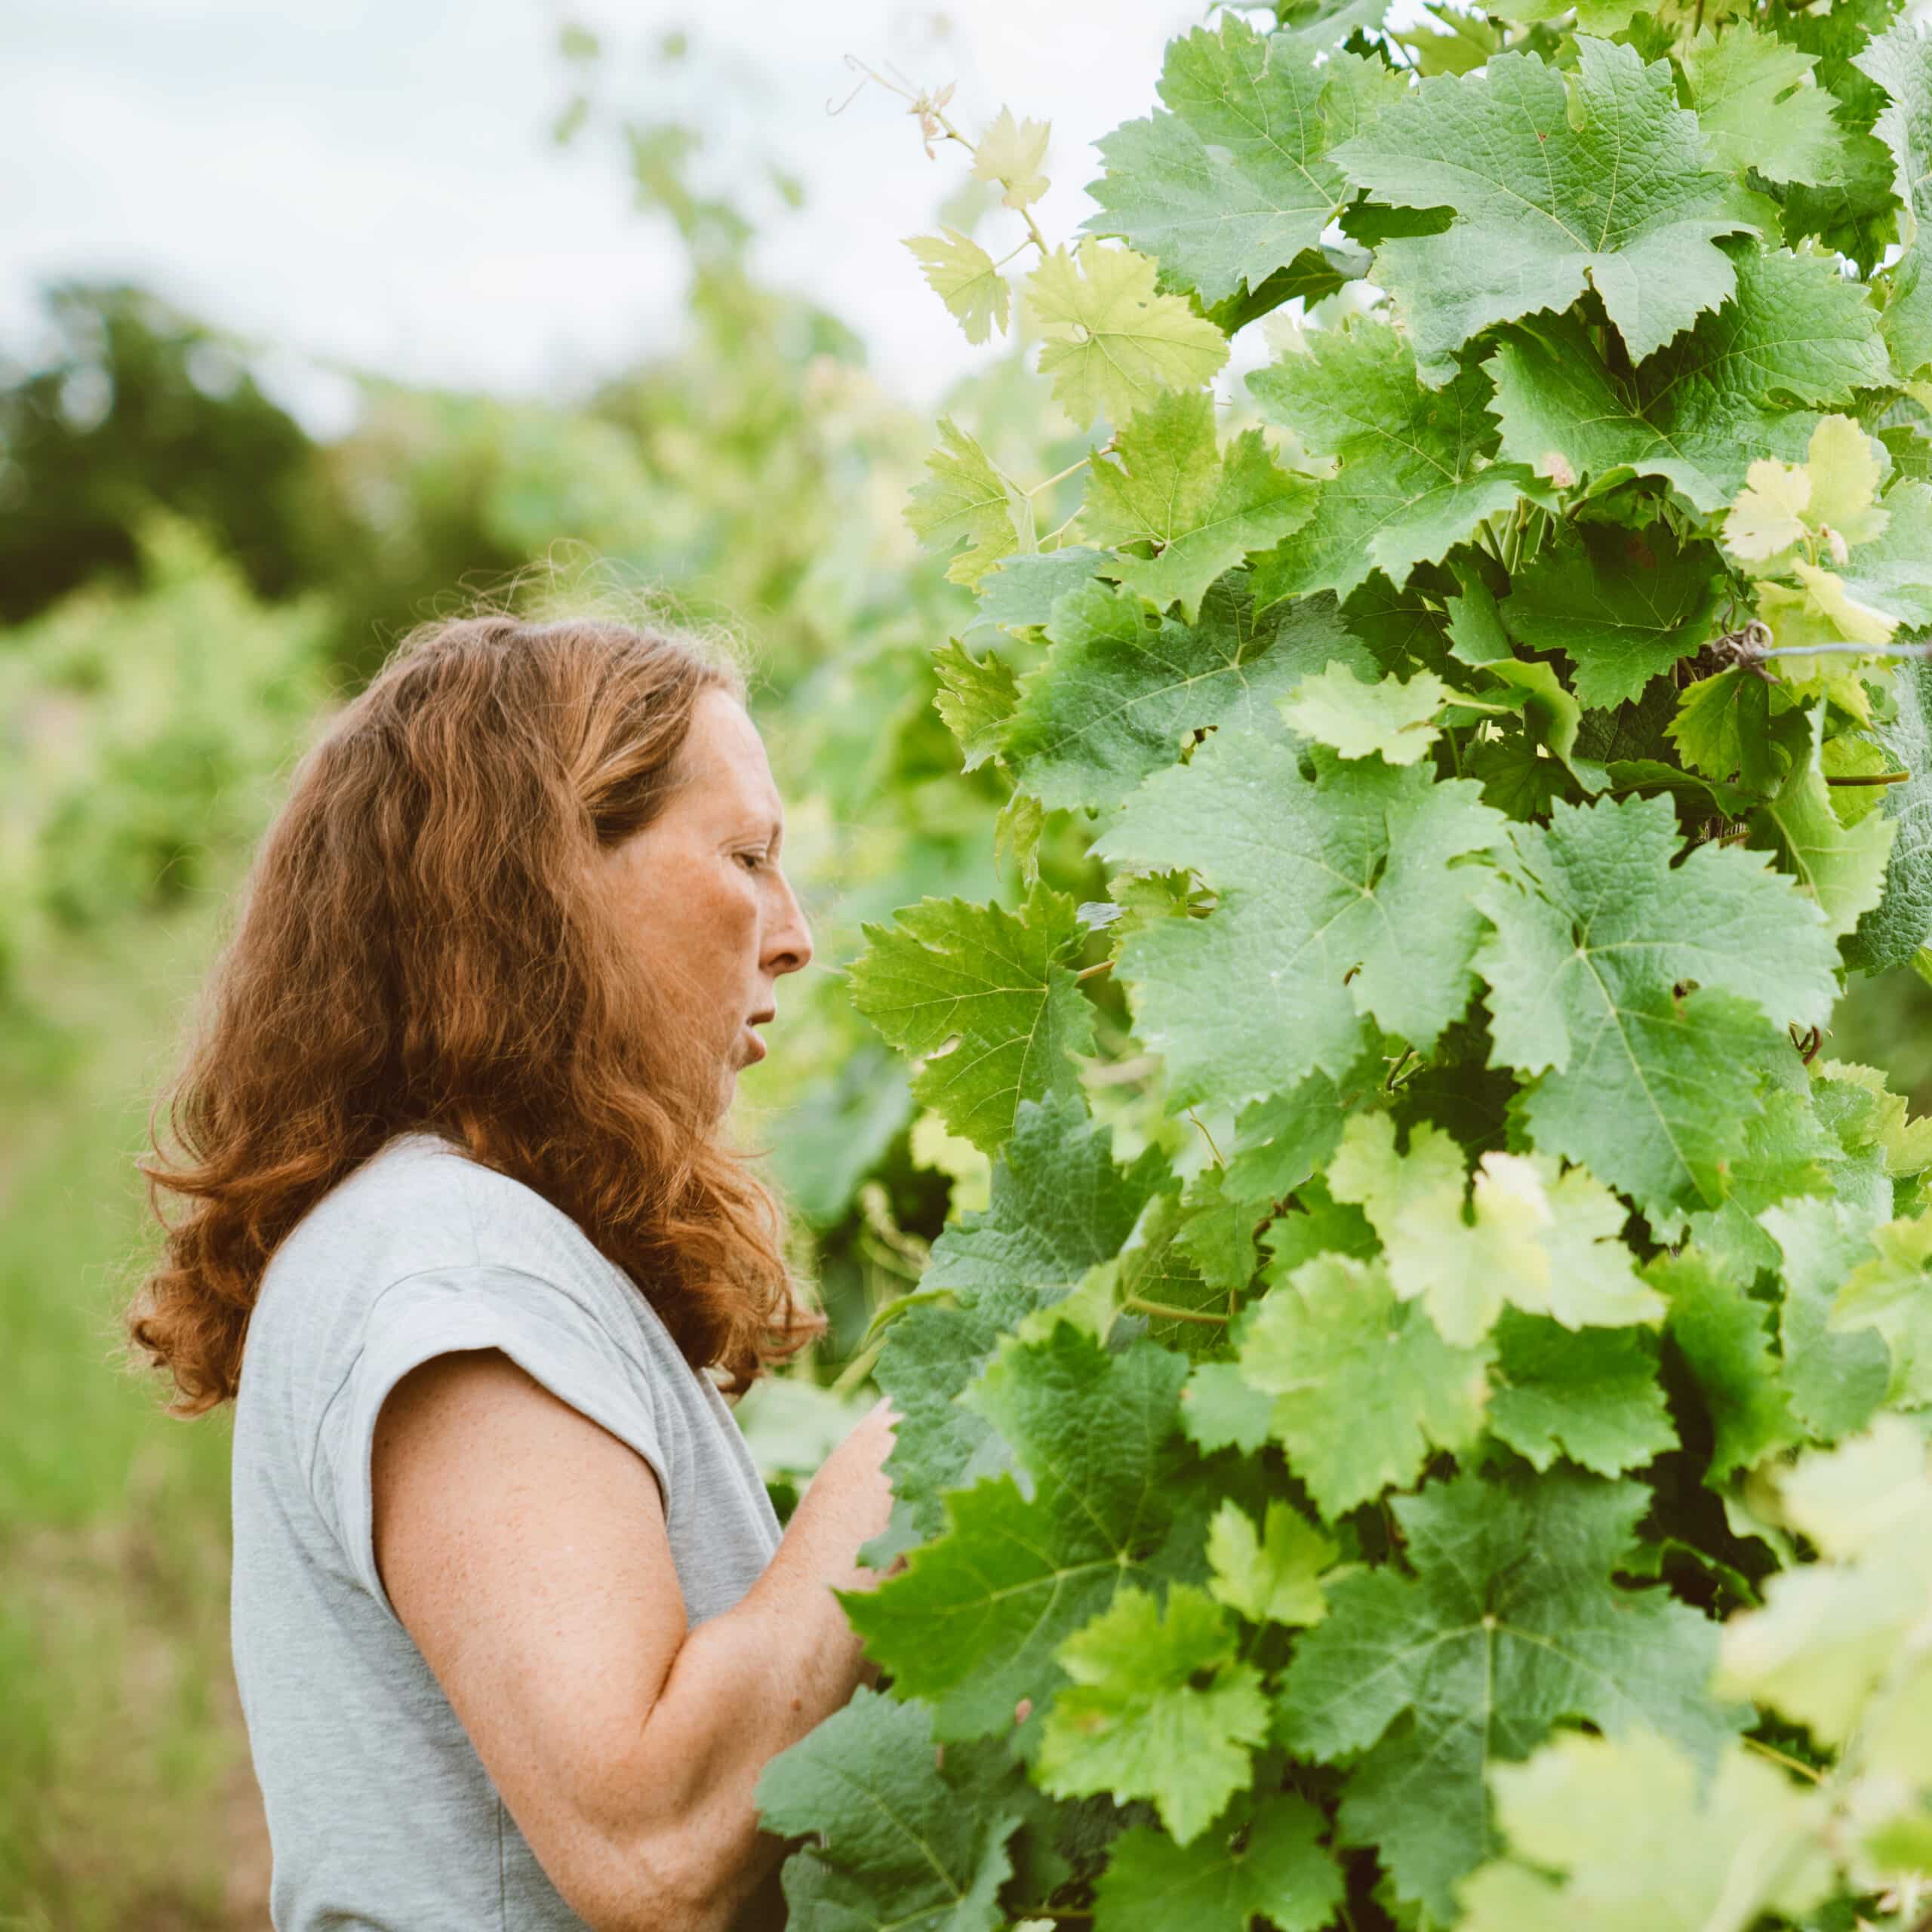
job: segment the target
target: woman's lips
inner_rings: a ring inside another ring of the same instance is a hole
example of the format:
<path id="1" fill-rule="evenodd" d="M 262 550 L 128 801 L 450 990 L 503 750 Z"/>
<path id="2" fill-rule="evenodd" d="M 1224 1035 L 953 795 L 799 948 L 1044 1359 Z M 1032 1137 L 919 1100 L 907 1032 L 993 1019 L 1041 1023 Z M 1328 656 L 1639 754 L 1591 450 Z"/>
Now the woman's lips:
<path id="1" fill-rule="evenodd" d="M 751 1048 L 751 1063 L 755 1063 L 763 1060 L 767 1055 L 766 1043 L 748 1022 L 741 1029 L 749 1041 Z"/>

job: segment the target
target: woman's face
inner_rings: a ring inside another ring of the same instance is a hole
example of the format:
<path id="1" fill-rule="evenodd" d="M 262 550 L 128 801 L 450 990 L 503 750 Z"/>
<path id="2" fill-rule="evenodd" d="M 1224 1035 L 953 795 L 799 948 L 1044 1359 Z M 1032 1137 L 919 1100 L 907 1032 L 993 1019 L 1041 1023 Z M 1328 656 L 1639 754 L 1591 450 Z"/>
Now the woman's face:
<path id="1" fill-rule="evenodd" d="M 761 740 L 746 711 L 729 693 L 714 687 L 701 695 L 673 772 L 676 783 L 665 806 L 650 826 L 601 855 L 642 964 L 715 1047 L 721 1063 L 718 1112 L 729 1106 L 739 1070 L 764 1057 L 764 1042 L 752 1029 L 776 1014 L 775 981 L 804 967 L 812 956 L 812 940 L 799 907 L 779 863 L 783 815 Z"/>

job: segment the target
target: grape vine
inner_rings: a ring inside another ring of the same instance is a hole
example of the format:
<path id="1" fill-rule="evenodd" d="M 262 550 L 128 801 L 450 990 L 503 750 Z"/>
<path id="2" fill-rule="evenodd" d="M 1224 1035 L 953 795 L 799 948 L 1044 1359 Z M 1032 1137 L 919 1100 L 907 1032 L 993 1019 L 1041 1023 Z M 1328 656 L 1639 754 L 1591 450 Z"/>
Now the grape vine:
<path id="1" fill-rule="evenodd" d="M 1886 0 L 1823 7 L 1527 0 L 1385 27 L 1382 0 L 1228 10 L 1168 46 L 1155 109 L 1108 134 L 1081 232 L 1053 246 L 1038 227 L 1049 128 L 1004 112 L 975 143 L 948 118 L 948 92 L 910 97 L 930 153 L 957 145 L 1025 232 L 1000 260 L 957 227 L 908 246 L 971 341 L 1019 329 L 1070 423 L 1106 432 L 1069 471 L 1029 484 L 949 415 L 908 516 L 979 601 L 976 623 L 934 651 L 938 705 L 970 771 L 991 762 L 1012 787 L 999 831 L 1020 879 L 1010 905 L 929 899 L 868 930 L 851 998 L 915 1067 L 914 1098 L 994 1162 L 986 1204 L 952 1216 L 915 1289 L 886 1312 L 875 1375 L 900 1408 L 894 1521 L 867 1560 L 905 1566 L 846 1607 L 886 1678 L 771 1766 L 759 1789 L 768 1827 L 800 1840 L 784 1878 L 795 1927 L 1221 1932 L 1919 1927 L 1932 1894 L 1932 1134 L 1874 1072 L 1820 1051 L 1846 974 L 1932 964 L 1932 294 L 1918 228 L 1932 194 L 1932 48 Z M 1273 315 L 1241 426 L 1224 434 L 1213 392 L 1235 335 Z M 1044 531 L 1040 506 L 1084 469 L 1073 513 Z"/>

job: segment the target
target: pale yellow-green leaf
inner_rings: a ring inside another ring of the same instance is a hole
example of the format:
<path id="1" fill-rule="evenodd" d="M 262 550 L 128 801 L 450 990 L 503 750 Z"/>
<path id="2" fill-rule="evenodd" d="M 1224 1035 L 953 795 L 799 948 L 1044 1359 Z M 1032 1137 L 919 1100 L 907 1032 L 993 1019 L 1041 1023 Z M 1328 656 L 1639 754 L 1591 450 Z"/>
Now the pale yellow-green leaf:
<path id="1" fill-rule="evenodd" d="M 1572 1330 L 1587 1326 L 1620 1326 L 1657 1321 L 1666 1311 L 1663 1298 L 1639 1278 L 1622 1233 L 1629 1214 L 1625 1202 L 1580 1165 L 1564 1168 L 1548 1155 L 1517 1156 L 1491 1151 L 1479 1163 L 1478 1189 L 1485 1174 L 1506 1163 L 1528 1167 L 1547 1209 L 1537 1236 L 1550 1263 L 1546 1299 L 1541 1304 L 1515 1293 L 1510 1298 L 1524 1309 L 1545 1313 Z"/>
<path id="2" fill-rule="evenodd" d="M 1779 1478 L 1778 1494 L 1783 1518 L 1805 1535 L 1829 1560 L 1841 1561 L 1884 1546 L 1908 1529 L 1932 1506 L 1932 1486 L 1927 1486 L 1927 1447 L 1921 1430 L 1899 1414 L 1881 1414 L 1867 1432 L 1829 1452 L 1808 1455 Z"/>
<path id="3" fill-rule="evenodd" d="M 1207 1546 L 1213 1595 L 1251 1620 L 1306 1627 L 1320 1622 L 1327 1607 L 1319 1577 L 1337 1558 L 1338 1547 L 1283 1501 L 1268 1503 L 1263 1526 L 1258 1533 L 1253 1519 L 1231 1499 L 1223 1501 L 1210 1523 Z"/>
<path id="4" fill-rule="evenodd" d="M 1893 1360 L 1890 1399 L 1913 1407 L 1932 1402 L 1932 1212 L 1915 1218 L 1891 1221 L 1875 1229 L 1871 1237 L 1875 1254 L 1850 1271 L 1838 1288 L 1830 1318 L 1834 1327 L 1870 1326 L 1879 1330 Z"/>
<path id="5" fill-rule="evenodd" d="M 974 152 L 973 172 L 980 179 L 1001 183 L 1005 190 L 1001 200 L 1008 208 L 1019 209 L 1041 197 L 1050 183 L 1042 171 L 1051 123 L 1028 119 L 1017 122 L 1009 108 L 1003 106 L 998 116 L 983 134 Z"/>
<path id="6" fill-rule="evenodd" d="M 1883 474 L 1878 446 L 1854 419 L 1840 414 L 1822 417 L 1810 438 L 1805 467 L 1810 479 L 1810 498 L 1804 518 L 1815 531 L 1836 532 L 1847 547 L 1871 540 L 1883 533 L 1889 521 L 1888 513 L 1875 500 Z"/>
<path id="7" fill-rule="evenodd" d="M 943 416 L 937 423 L 943 444 L 926 458 L 929 475 L 913 488 L 906 512 L 907 523 L 929 546 L 942 554 L 964 537 L 968 546 L 951 558 L 946 574 L 952 581 L 971 586 L 1008 555 L 1035 549 L 1036 540 L 1030 500 L 998 472 L 980 445 L 949 418 Z"/>
<path id="8" fill-rule="evenodd" d="M 1921 1429 L 1902 1417 L 1882 1416 L 1868 1435 L 1805 1457 L 1777 1481 L 1779 1509 L 1820 1548 L 1822 1560 L 1770 1578 L 1761 1608 L 1736 1614 L 1724 1626 L 1717 1694 L 1750 1697 L 1807 1725 L 1823 1743 L 1841 1746 L 1857 1733 L 1865 1766 L 1918 1780 L 1932 1777 L 1932 1737 L 1919 1721 L 1932 1697 L 1932 1664 L 1921 1636 L 1932 1597 L 1932 1475 Z"/>
<path id="9" fill-rule="evenodd" d="M 1549 1263 L 1536 1236 L 1549 1213 L 1546 1202 L 1523 1196 L 1515 1172 L 1478 1181 L 1472 1223 L 1464 1221 L 1465 1176 L 1461 1150 L 1454 1138 L 1429 1124 L 1413 1129 L 1406 1156 L 1395 1152 L 1394 1121 L 1386 1113 L 1352 1116 L 1328 1171 L 1328 1186 L 1337 1199 L 1361 1205 L 1383 1244 L 1392 1287 L 1403 1300 L 1421 1298 L 1433 1324 L 1447 1341 L 1468 1347 L 1488 1333 L 1506 1299 L 1521 1293 L 1539 1297 L 1546 1292 Z"/>
<path id="10" fill-rule="evenodd" d="M 1628 1211 L 1617 1196 L 1578 1166 L 1565 1170 L 1555 1157 L 1488 1152 L 1477 1164 L 1466 1217 L 1462 1153 L 1454 1140 L 1431 1124 L 1412 1129 L 1407 1155 L 1397 1155 L 1391 1118 L 1377 1113 L 1352 1118 L 1327 1174 L 1335 1198 L 1361 1205 L 1383 1244 L 1392 1284 L 1404 1300 L 1420 1297 L 1446 1339 L 1466 1346 L 1491 1328 L 1505 1302 L 1574 1328 L 1654 1321 L 1663 1314 L 1663 1300 L 1637 1277 L 1620 1233 Z"/>
<path id="11" fill-rule="evenodd" d="M 940 235 L 907 238 L 904 244 L 915 255 L 928 281 L 961 324 L 968 343 L 977 344 L 986 341 L 993 329 L 1005 333 L 1010 312 L 1010 288 L 985 250 L 959 231 L 947 226 Z"/>
<path id="12" fill-rule="evenodd" d="M 1847 641 L 1872 645 L 1887 644 L 1897 627 L 1897 619 L 1858 601 L 1846 589 L 1842 580 L 1830 571 L 1800 561 L 1793 564 L 1792 572 L 1809 593 L 1812 604 L 1835 628 L 1838 637 Z"/>
<path id="13" fill-rule="evenodd" d="M 1890 1090 L 1885 1073 L 1875 1067 L 1832 1060 L 1814 1061 L 1811 1069 L 1813 1081 L 1850 1084 L 1871 1095 L 1869 1142 L 1884 1150 L 1886 1172 L 1894 1178 L 1909 1177 L 1932 1166 L 1932 1114 L 1910 1118 L 1906 1098 Z"/>
<path id="14" fill-rule="evenodd" d="M 1782 648 L 1841 647 L 1847 642 L 1886 643 L 1895 626 L 1892 620 L 1856 604 L 1832 574 L 1807 565 L 1793 566 L 1807 581 L 1797 586 L 1770 581 L 1758 585 L 1758 614 L 1770 629 L 1775 645 Z M 1797 697 L 1826 696 L 1863 724 L 1872 722 L 1869 697 L 1855 668 L 1857 660 L 1838 651 L 1824 657 L 1801 656 L 1779 660 L 1777 674 Z M 1823 587 L 1814 595 L 1814 583 Z"/>
<path id="15" fill-rule="evenodd" d="M 1823 1800 L 1734 1742 L 1720 1752 L 1712 1777 L 1654 1731 L 1639 1729 L 1615 1739 L 1567 1733 L 1521 1763 L 1497 1762 L 1489 1773 L 1503 1833 L 1518 1863 L 1499 1860 L 1482 1866 L 1460 1886 L 1459 1932 L 1556 1932 L 1564 1927 L 1604 1932 L 1739 1932 L 1767 1910 L 1795 1915 L 1813 1907 L 1830 1889 L 1831 1865 L 1814 1841 L 1828 1820 Z"/>
<path id="16" fill-rule="evenodd" d="M 1746 472 L 1746 487 L 1739 493 L 1726 517 L 1722 531 L 1724 545 L 1740 561 L 1761 563 L 1792 549 L 1810 533 L 1803 516 L 1810 498 L 1811 478 L 1805 468 L 1767 458 L 1752 462 Z"/>
<path id="17" fill-rule="evenodd" d="M 1117 426 L 1165 390 L 1196 386 L 1210 379 L 1227 358 L 1228 342 L 1217 327 L 1194 312 L 1183 298 L 1155 291 L 1156 264 L 1130 249 L 1103 247 L 1091 236 L 1081 238 L 1076 260 L 1063 246 L 1034 269 L 1027 282 L 1029 305 L 1044 337 L 1038 367 L 1052 380 L 1055 396 L 1082 428 L 1103 411 Z"/>
<path id="18" fill-rule="evenodd" d="M 1280 704 L 1285 721 L 1303 735 L 1334 748 L 1343 758 L 1355 759 L 1378 753 L 1388 764 L 1407 766 L 1420 759 L 1440 734 L 1433 721 L 1449 695 L 1448 688 L 1432 672 L 1420 670 L 1405 684 L 1390 675 L 1373 683 L 1361 681 L 1346 664 L 1333 659 L 1318 673 L 1304 678 Z"/>

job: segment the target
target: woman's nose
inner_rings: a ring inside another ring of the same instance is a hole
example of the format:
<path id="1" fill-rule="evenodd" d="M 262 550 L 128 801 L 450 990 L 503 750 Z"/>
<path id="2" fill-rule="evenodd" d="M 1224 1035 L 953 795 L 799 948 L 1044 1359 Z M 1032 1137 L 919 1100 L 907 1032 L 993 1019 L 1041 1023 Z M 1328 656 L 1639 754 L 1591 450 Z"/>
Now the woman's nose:
<path id="1" fill-rule="evenodd" d="M 797 971 L 809 963 L 814 951 L 810 931 L 790 882 L 780 875 L 783 898 L 780 920 L 771 932 L 768 943 L 766 964 L 776 974 Z"/>

